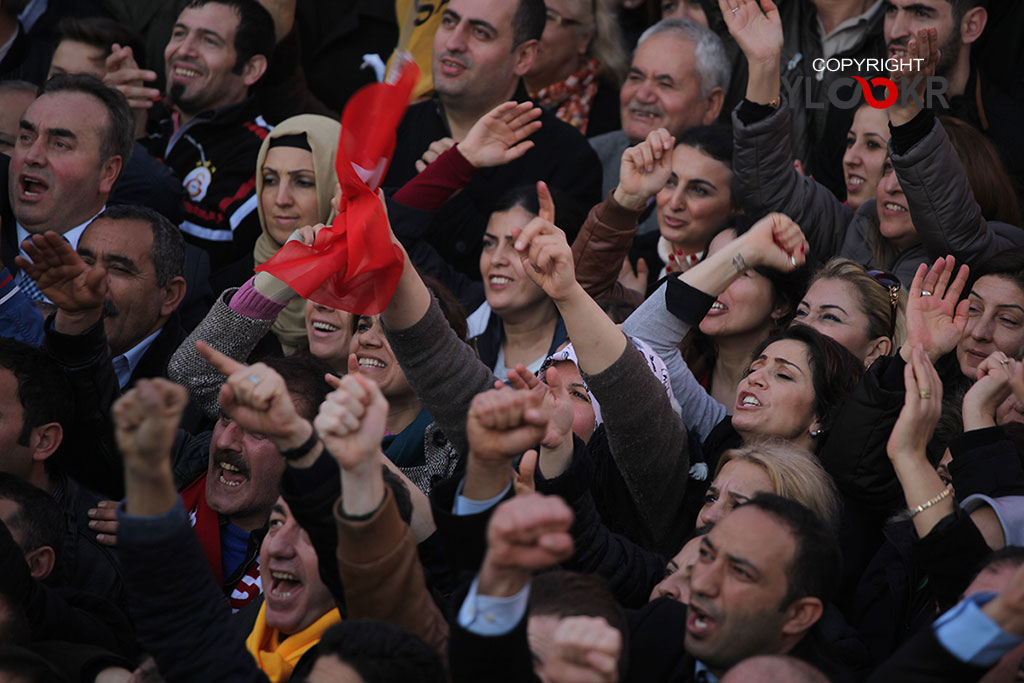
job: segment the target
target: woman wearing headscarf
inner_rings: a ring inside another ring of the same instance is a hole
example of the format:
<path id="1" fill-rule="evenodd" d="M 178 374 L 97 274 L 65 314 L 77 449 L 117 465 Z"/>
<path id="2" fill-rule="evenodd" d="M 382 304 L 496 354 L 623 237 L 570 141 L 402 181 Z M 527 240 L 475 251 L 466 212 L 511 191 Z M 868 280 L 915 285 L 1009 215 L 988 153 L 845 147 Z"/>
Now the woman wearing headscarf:
<path id="1" fill-rule="evenodd" d="M 298 228 L 319 223 L 328 223 L 332 214 L 331 199 L 337 184 L 335 161 L 341 124 L 336 120 L 318 115 L 304 114 L 284 120 L 264 140 L 257 158 L 256 186 L 257 206 L 262 232 L 254 247 L 254 263 L 258 266 L 271 258 Z M 297 296 L 278 314 L 272 329 L 287 356 L 306 346 L 307 340 L 304 312 L 305 300 Z"/>

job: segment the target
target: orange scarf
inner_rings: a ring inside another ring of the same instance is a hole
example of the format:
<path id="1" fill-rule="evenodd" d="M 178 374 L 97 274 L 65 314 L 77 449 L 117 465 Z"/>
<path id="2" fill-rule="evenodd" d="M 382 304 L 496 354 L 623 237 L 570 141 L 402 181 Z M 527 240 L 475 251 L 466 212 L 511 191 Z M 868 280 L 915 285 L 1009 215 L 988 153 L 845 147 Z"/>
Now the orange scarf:
<path id="1" fill-rule="evenodd" d="M 279 630 L 267 626 L 266 620 L 266 602 L 260 608 L 260 610 L 252 631 L 246 641 L 246 647 L 253 656 L 259 667 L 272 683 L 285 683 L 289 678 L 294 667 L 305 652 L 318 643 L 323 633 L 331 626 L 342 621 L 337 608 L 332 609 L 304 630 L 289 636 L 281 642 Z"/>
<path id="2" fill-rule="evenodd" d="M 598 78 L 601 68 L 596 59 L 588 58 L 581 69 L 563 81 L 546 86 L 538 91 L 533 97 L 545 109 L 555 109 L 557 118 L 571 124 L 585 134 L 589 120 L 589 116 L 593 100 L 599 85 Z"/>

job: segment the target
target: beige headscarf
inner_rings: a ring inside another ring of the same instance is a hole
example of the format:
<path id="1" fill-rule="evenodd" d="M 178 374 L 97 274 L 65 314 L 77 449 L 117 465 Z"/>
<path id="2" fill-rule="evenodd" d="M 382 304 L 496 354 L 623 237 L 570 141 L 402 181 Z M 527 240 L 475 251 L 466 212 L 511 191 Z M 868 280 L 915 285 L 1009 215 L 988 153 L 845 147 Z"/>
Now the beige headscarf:
<path id="1" fill-rule="evenodd" d="M 256 176 L 256 197 L 260 198 L 263 187 L 262 170 L 272 139 L 283 136 L 304 133 L 312 153 L 316 185 L 319 222 L 328 223 L 332 211 L 330 203 L 337 181 L 335 166 L 337 146 L 340 133 L 340 122 L 321 115 L 304 114 L 289 118 L 277 125 L 264 140 L 258 153 Z M 307 344 L 304 316 L 305 299 L 295 298 L 278 316 L 272 328 L 279 340 L 286 355 L 290 355 Z M 258 200 L 257 206 L 262 232 L 255 245 L 254 260 L 257 266 L 273 256 L 282 245 L 276 242 L 267 230 L 262 207 Z"/>

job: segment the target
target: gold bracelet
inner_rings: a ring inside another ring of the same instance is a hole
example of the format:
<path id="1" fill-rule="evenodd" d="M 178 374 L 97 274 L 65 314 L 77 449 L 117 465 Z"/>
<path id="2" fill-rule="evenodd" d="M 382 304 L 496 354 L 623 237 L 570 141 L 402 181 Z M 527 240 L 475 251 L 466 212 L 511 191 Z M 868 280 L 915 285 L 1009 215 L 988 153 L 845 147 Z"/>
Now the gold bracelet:
<path id="1" fill-rule="evenodd" d="M 952 488 L 948 486 L 939 493 L 939 494 L 925 502 L 917 506 L 910 511 L 910 517 L 912 518 L 923 511 L 931 507 L 951 494 Z"/>

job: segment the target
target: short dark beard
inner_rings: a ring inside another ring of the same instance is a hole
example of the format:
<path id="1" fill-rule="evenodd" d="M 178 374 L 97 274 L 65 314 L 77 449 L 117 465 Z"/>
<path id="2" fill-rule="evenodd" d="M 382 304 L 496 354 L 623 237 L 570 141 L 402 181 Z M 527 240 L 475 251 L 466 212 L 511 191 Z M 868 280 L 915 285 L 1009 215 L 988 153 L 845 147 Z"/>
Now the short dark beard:
<path id="1" fill-rule="evenodd" d="M 963 47 L 961 43 L 961 36 L 960 21 L 954 20 L 953 25 L 953 29 L 949 37 L 940 47 L 940 56 L 935 71 L 935 75 L 939 77 L 949 78 L 959 59 L 960 52 Z"/>
<path id="2" fill-rule="evenodd" d="M 168 93 L 169 99 L 177 105 L 184 93 L 185 87 L 182 83 L 173 83 Z"/>

